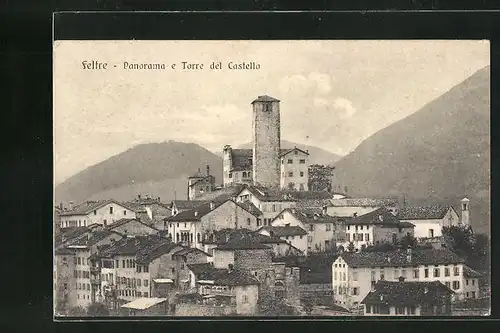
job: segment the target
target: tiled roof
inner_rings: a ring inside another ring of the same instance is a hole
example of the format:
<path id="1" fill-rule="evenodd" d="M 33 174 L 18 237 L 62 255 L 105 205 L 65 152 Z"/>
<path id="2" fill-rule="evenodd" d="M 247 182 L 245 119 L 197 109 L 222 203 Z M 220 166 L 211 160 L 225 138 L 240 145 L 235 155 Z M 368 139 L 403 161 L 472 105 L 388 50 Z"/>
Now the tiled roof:
<path id="1" fill-rule="evenodd" d="M 60 231 L 55 237 L 55 245 L 57 246 L 63 243 L 79 237 L 88 232 L 90 228 L 86 227 L 72 227 L 68 228 L 65 228 L 60 230 Z"/>
<path id="2" fill-rule="evenodd" d="M 271 235 L 273 235 L 279 237 L 296 236 L 307 235 L 307 233 L 305 230 L 298 226 L 265 226 L 260 229 L 268 231 Z"/>
<path id="3" fill-rule="evenodd" d="M 121 219 L 116 221 L 111 224 L 110 224 L 105 228 L 111 230 L 118 227 L 122 226 L 126 224 L 134 221 L 138 223 L 142 224 L 152 229 L 157 230 L 157 229 L 152 226 L 142 222 L 138 219 L 135 219 L 123 218 Z"/>
<path id="4" fill-rule="evenodd" d="M 397 204 L 397 200 L 389 198 L 343 198 L 341 199 L 332 199 L 329 206 L 338 207 L 378 207 L 393 206 Z"/>
<path id="5" fill-rule="evenodd" d="M 266 244 L 279 243 L 285 243 L 287 242 L 276 236 L 272 237 L 262 235 L 257 232 L 244 228 L 238 229 L 224 229 L 220 230 L 208 235 L 206 239 L 201 242 L 204 244 L 209 244 L 222 245 L 227 243 L 228 241 L 236 239 L 237 240 L 243 237 L 250 237 L 254 243 Z"/>
<path id="6" fill-rule="evenodd" d="M 330 204 L 330 199 L 299 199 L 296 203 L 296 207 L 299 208 L 321 208 Z"/>
<path id="7" fill-rule="evenodd" d="M 256 102 L 279 102 L 279 100 L 270 96 L 266 95 L 261 95 L 263 96 L 258 96 L 258 98 L 254 100 L 251 104 L 255 103 Z"/>
<path id="8" fill-rule="evenodd" d="M 247 234 L 241 233 L 238 238 L 237 236 L 230 237 L 229 241 L 224 244 L 218 245 L 216 249 L 223 250 L 247 250 L 266 249 L 270 249 L 270 247 L 255 241 L 251 234 Z"/>
<path id="9" fill-rule="evenodd" d="M 185 248 L 173 253 L 173 255 L 178 256 L 184 256 L 191 253 L 196 252 L 203 254 L 209 257 L 211 257 L 211 255 L 197 248 Z"/>
<path id="10" fill-rule="evenodd" d="M 193 209 L 201 205 L 209 203 L 209 201 L 191 200 L 175 200 L 171 203 L 179 210 L 186 210 Z"/>
<path id="11" fill-rule="evenodd" d="M 128 209 L 135 211 L 142 211 L 144 208 L 140 205 L 136 205 L 129 203 L 121 203 L 112 199 L 108 199 L 110 200 L 88 201 L 84 202 L 76 206 L 70 211 L 65 211 L 60 214 L 63 216 L 82 215 L 86 215 L 97 209 L 110 203 L 114 203 Z"/>
<path id="12" fill-rule="evenodd" d="M 375 291 L 370 291 L 367 296 L 363 299 L 362 304 L 386 304 L 396 306 L 400 305 L 401 306 L 417 306 L 425 304 L 436 304 L 439 299 L 444 295 L 450 296 L 455 293 L 439 281 L 429 282 L 400 282 L 378 281 L 375 285 Z"/>
<path id="13" fill-rule="evenodd" d="M 207 201 L 222 202 L 227 201 L 225 200 L 231 199 L 241 192 L 241 190 L 246 186 L 242 184 L 235 184 L 235 185 L 222 188 L 218 190 L 210 192 L 205 193 L 197 198 L 197 200 Z"/>
<path id="14" fill-rule="evenodd" d="M 237 204 L 242 207 L 244 209 L 249 212 L 253 215 L 257 217 L 261 216 L 262 214 L 262 212 L 250 201 L 245 201 Z"/>
<path id="15" fill-rule="evenodd" d="M 64 247 L 60 247 L 62 248 L 59 248 L 54 251 L 55 255 L 71 255 L 75 254 L 74 250 L 69 249 Z"/>
<path id="16" fill-rule="evenodd" d="M 403 267 L 423 265 L 440 265 L 457 264 L 465 262 L 460 257 L 450 250 L 444 249 L 427 249 L 417 250 L 415 249 L 411 251 L 411 260 L 408 262 L 407 251 L 373 252 L 343 253 L 339 256 L 351 267 Z"/>
<path id="17" fill-rule="evenodd" d="M 259 284 L 259 282 L 249 273 L 243 270 L 237 270 L 237 269 L 230 271 L 226 269 L 218 269 L 209 263 L 204 263 L 200 264 L 188 264 L 187 266 L 195 275 L 198 280 L 213 280 L 215 285 L 227 286 L 232 285 L 232 286 L 243 285 L 250 285 Z"/>
<path id="18" fill-rule="evenodd" d="M 482 275 L 478 272 L 467 266 L 464 266 L 463 269 L 463 274 L 465 278 L 480 278 Z"/>
<path id="19" fill-rule="evenodd" d="M 180 245 L 173 243 L 169 240 L 163 239 L 157 239 L 156 241 L 152 241 L 141 246 L 137 253 L 137 260 L 136 258 L 138 264 L 146 264 L 150 262 L 163 255 L 168 253 L 176 248 L 180 247 Z"/>
<path id="20" fill-rule="evenodd" d="M 188 186 L 191 187 L 199 183 L 204 182 L 215 182 L 215 177 L 211 175 L 207 175 L 209 176 L 206 176 L 197 180 Z"/>
<path id="21" fill-rule="evenodd" d="M 140 213 L 144 212 L 145 213 L 147 212 L 145 208 L 143 207 L 141 203 L 137 202 L 126 202 L 123 204 L 127 206 L 126 207 L 136 212 L 136 213 Z"/>
<path id="22" fill-rule="evenodd" d="M 444 218 L 449 209 L 449 207 L 438 205 L 433 206 L 422 206 L 402 207 L 398 209 L 397 215 L 399 219 L 404 220 L 409 220 L 432 219 L 440 219 Z"/>
<path id="23" fill-rule="evenodd" d="M 336 223 L 338 218 L 324 214 L 321 208 L 316 207 L 314 208 L 290 208 L 285 210 L 288 211 L 299 220 L 304 224 L 317 223 Z M 280 218 L 278 216 L 276 219 Z"/>
<path id="24" fill-rule="evenodd" d="M 330 199 L 333 199 L 333 194 L 325 191 L 291 191 L 289 192 L 288 192 L 294 199 L 307 201 L 308 200 L 323 200 L 327 201 L 327 204 L 330 203 Z"/>
<path id="25" fill-rule="evenodd" d="M 112 257 L 116 255 L 134 255 L 139 254 L 139 250 L 149 248 L 155 249 L 156 247 L 166 243 L 170 243 L 167 239 L 161 238 L 157 235 L 151 235 L 149 236 L 138 236 L 127 238 L 123 238 L 114 242 L 111 246 L 103 248 L 99 253 L 99 256 L 104 257 Z"/>
<path id="26" fill-rule="evenodd" d="M 280 157 L 283 157 L 296 150 L 297 150 L 307 155 L 309 155 L 309 153 L 308 152 L 303 150 L 296 147 L 293 148 L 284 150 L 281 150 L 280 155 Z"/>
<path id="27" fill-rule="evenodd" d="M 254 185 L 244 185 L 257 199 L 261 201 L 274 202 L 280 202 L 284 201 L 291 202 L 296 201 L 290 195 L 290 194 L 285 191 L 266 188 L 262 186 Z"/>
<path id="28" fill-rule="evenodd" d="M 165 218 L 164 220 L 169 222 L 173 222 L 196 221 L 200 221 L 201 217 L 205 215 L 211 211 L 212 210 L 210 207 L 210 202 L 199 205 L 195 209 L 191 209 L 179 212 L 178 214 Z"/>
<path id="29" fill-rule="evenodd" d="M 112 235 L 116 235 L 118 239 L 119 238 L 124 236 L 123 235 L 114 231 L 107 229 L 103 229 L 105 230 L 97 230 L 90 232 L 88 232 L 86 236 L 80 237 L 76 240 L 71 242 L 68 246 L 85 246 L 89 247 L 94 245 L 96 244 L 107 237 Z"/>
<path id="30" fill-rule="evenodd" d="M 383 207 L 371 212 L 364 214 L 360 216 L 354 217 L 346 221 L 346 225 L 374 225 L 395 227 L 408 228 L 414 227 L 414 225 L 408 222 L 402 222 L 395 216 L 389 211 Z"/>

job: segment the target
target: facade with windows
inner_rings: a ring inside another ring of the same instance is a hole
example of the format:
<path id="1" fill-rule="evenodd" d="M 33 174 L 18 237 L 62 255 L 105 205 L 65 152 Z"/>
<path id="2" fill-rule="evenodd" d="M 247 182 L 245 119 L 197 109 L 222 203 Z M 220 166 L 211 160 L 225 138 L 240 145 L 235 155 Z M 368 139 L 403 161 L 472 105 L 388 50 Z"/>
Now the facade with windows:
<path id="1" fill-rule="evenodd" d="M 137 218 L 137 208 L 133 208 L 128 205 L 120 203 L 114 200 L 108 200 L 104 201 L 87 201 L 67 211 L 60 213 L 60 224 L 61 228 L 89 226 L 93 224 L 99 224 L 104 226 L 108 226 L 121 219 L 126 218 L 134 219 Z"/>
<path id="2" fill-rule="evenodd" d="M 298 191 L 308 191 L 308 169 L 309 165 L 308 160 L 309 153 L 295 147 L 295 148 L 282 152 L 280 156 L 280 161 L 281 165 L 280 170 L 281 174 L 280 181 L 280 186 L 282 189 Z"/>
<path id="3" fill-rule="evenodd" d="M 411 223 L 415 225 L 414 236 L 421 239 L 442 237 L 442 228 L 446 226 L 447 227 L 454 225 L 458 225 L 460 222 L 459 216 L 453 207 L 449 206 L 411 206 L 399 208 L 397 217 L 402 221 Z"/>
<path id="4" fill-rule="evenodd" d="M 378 281 L 398 281 L 401 276 L 407 281 L 422 281 L 427 282 L 438 281 L 455 292 L 455 299 L 462 299 L 466 297 L 464 286 L 464 261 L 451 251 L 444 249 L 426 249 L 420 250 L 381 252 L 342 253 L 332 264 L 332 282 L 335 304 L 347 307 L 354 307 L 359 306 L 362 299 L 368 294 L 372 285 Z"/>

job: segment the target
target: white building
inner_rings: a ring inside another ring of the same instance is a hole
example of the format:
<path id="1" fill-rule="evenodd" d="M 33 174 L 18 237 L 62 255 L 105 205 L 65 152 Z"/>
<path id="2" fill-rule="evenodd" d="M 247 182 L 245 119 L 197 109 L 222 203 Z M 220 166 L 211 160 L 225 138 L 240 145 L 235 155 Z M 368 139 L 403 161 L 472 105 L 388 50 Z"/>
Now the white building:
<path id="1" fill-rule="evenodd" d="M 380 280 L 391 281 L 398 281 L 401 276 L 407 281 L 422 281 L 426 282 L 439 281 L 455 292 L 458 299 L 472 297 L 472 290 L 476 298 L 479 293 L 478 278 L 477 273 L 470 273 L 463 260 L 450 250 L 438 249 L 412 250 L 405 251 L 377 252 L 343 253 L 332 263 L 332 283 L 334 295 L 334 302 L 339 305 L 347 307 L 357 307 L 370 290 L 372 285 Z M 474 290 L 468 289 L 474 287 Z"/>
<path id="2" fill-rule="evenodd" d="M 414 236 L 417 238 L 433 238 L 442 236 L 442 228 L 446 226 L 458 225 L 460 222 L 458 214 L 452 206 L 441 206 L 437 205 L 435 206 L 412 206 L 399 208 L 397 216 L 400 220 L 411 223 L 415 225 Z"/>
<path id="3" fill-rule="evenodd" d="M 330 200 L 330 204 L 327 205 L 327 214 L 333 216 L 343 218 L 347 218 L 355 216 L 355 215 L 360 216 L 371 212 L 383 207 L 395 214 L 397 213 L 398 208 L 398 204 L 397 200 L 390 198 L 340 198 L 336 199 Z"/>

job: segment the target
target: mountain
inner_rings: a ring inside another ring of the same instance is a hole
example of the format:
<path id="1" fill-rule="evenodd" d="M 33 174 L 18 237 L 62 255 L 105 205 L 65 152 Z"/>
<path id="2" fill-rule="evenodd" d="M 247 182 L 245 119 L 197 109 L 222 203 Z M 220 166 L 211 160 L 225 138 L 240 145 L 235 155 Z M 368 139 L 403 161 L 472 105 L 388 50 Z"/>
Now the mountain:
<path id="1" fill-rule="evenodd" d="M 206 172 L 206 165 L 210 165 L 210 173 L 215 176 L 217 184 L 222 181 L 222 159 L 211 152 L 195 144 L 169 141 L 168 142 L 158 143 L 141 144 L 86 169 L 71 177 L 56 187 L 55 192 L 57 203 L 71 201 L 78 202 L 90 199 L 98 199 L 113 198 L 119 200 L 131 200 L 139 193 L 147 193 L 153 196 L 160 196 L 162 201 L 185 198 L 187 194 L 186 180 L 189 175 L 193 174 L 200 168 L 202 172 Z"/>
<path id="2" fill-rule="evenodd" d="M 286 140 L 281 140 L 281 148 L 283 149 L 296 147 L 309 152 L 309 163 L 313 164 L 332 165 L 341 158 L 341 156 L 320 148 L 314 146 L 310 146 L 293 142 Z M 240 146 L 239 148 L 245 148 L 249 149 L 252 148 L 252 143 L 250 142 Z"/>
<path id="3" fill-rule="evenodd" d="M 490 207 L 490 107 L 489 94 L 490 70 L 489 66 L 480 70 L 413 114 L 379 131 L 364 141 L 351 153 L 336 163 L 335 186 L 348 186 L 349 196 L 364 195 L 405 197 L 407 203 L 425 204 L 431 202 L 452 204 L 459 208 L 459 200 L 465 196 L 471 198 L 471 216 L 473 228 L 485 232 L 489 232 Z"/>

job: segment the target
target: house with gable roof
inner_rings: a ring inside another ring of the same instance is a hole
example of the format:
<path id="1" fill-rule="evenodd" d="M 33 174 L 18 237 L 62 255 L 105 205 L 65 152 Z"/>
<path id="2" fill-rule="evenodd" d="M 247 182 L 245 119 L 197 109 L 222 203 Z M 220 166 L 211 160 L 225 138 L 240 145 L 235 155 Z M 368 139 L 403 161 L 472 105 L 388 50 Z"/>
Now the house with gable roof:
<path id="1" fill-rule="evenodd" d="M 139 213 L 146 212 L 144 208 L 140 207 L 132 207 L 128 204 L 122 203 L 112 199 L 107 200 L 91 201 L 84 202 L 64 212 L 60 213 L 60 220 L 61 228 L 76 227 L 88 226 L 94 224 L 100 224 L 106 226 L 122 218 L 137 218 Z"/>
<path id="2" fill-rule="evenodd" d="M 468 295 L 464 293 L 468 276 L 465 261 L 453 252 L 447 249 L 410 249 L 385 252 L 361 252 L 351 253 L 347 252 L 341 253 L 332 265 L 332 283 L 335 303 L 348 308 L 357 307 L 370 290 L 372 285 L 379 281 L 398 281 L 401 276 L 407 281 L 421 281 L 426 282 L 439 281 L 455 292 L 455 299 L 463 299 Z"/>
<path id="3" fill-rule="evenodd" d="M 415 237 L 421 239 L 441 237 L 442 235 L 442 228 L 446 226 L 447 227 L 454 225 L 458 225 L 460 221 L 458 214 L 452 206 L 435 205 L 433 206 L 408 206 L 399 208 L 397 216 L 401 221 L 412 223 L 415 227 L 414 231 Z"/>
<path id="4" fill-rule="evenodd" d="M 389 198 L 360 198 L 362 197 L 354 198 L 346 197 L 344 198 L 332 199 L 326 209 L 328 215 L 341 218 L 349 218 L 355 216 L 360 216 L 383 207 L 395 214 L 397 213 L 399 207 L 397 199 Z"/>
<path id="5" fill-rule="evenodd" d="M 308 169 L 309 165 L 308 161 L 309 153 L 296 147 L 281 151 L 280 158 L 281 169 L 280 186 L 283 189 L 301 191 L 308 191 Z"/>
<path id="6" fill-rule="evenodd" d="M 452 316 L 451 303 L 452 295 L 455 293 L 439 281 L 427 282 L 417 282 L 413 281 L 409 282 L 404 281 L 404 277 L 397 281 L 379 281 L 373 285 L 371 290 L 362 301 L 365 316 Z"/>

